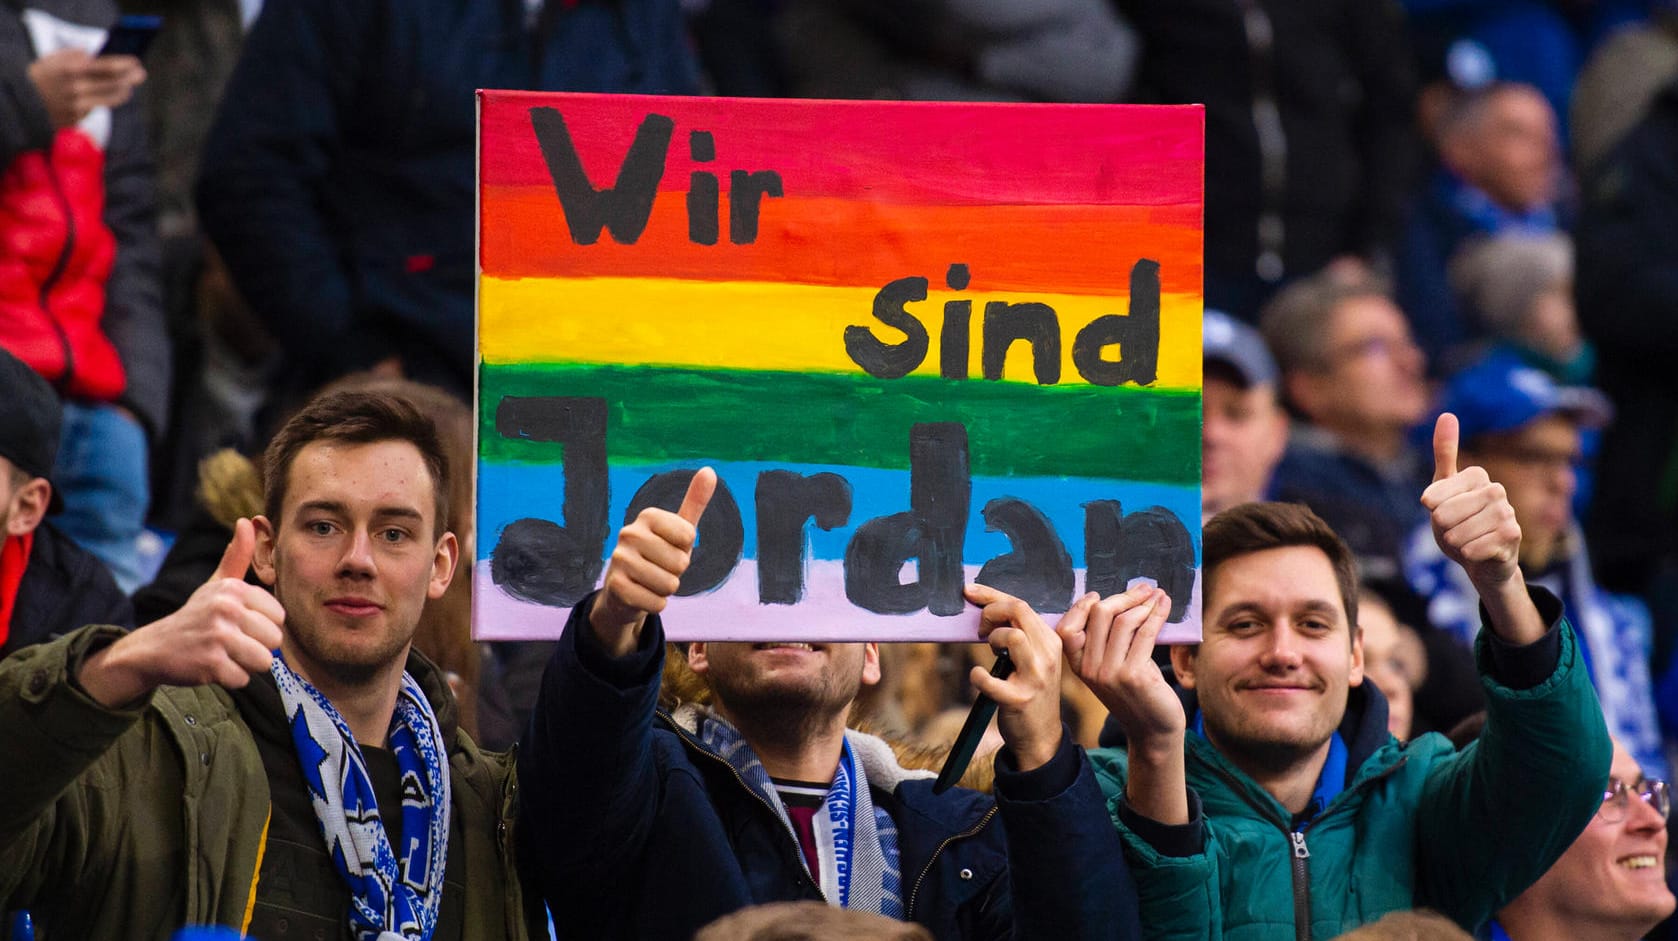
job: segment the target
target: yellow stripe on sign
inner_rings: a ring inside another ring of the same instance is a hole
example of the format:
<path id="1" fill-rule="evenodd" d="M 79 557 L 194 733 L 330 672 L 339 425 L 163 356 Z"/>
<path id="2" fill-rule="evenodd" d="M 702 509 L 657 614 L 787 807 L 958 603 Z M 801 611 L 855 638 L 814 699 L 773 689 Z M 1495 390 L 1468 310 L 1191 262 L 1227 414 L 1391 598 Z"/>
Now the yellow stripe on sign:
<path id="1" fill-rule="evenodd" d="M 847 325 L 868 326 L 883 343 L 898 343 L 904 334 L 872 317 L 876 289 L 761 282 L 727 282 L 621 278 L 503 279 L 485 277 L 480 280 L 479 341 L 483 362 L 494 364 L 570 362 L 857 374 L 864 371 L 847 356 L 843 337 Z M 1045 303 L 1056 312 L 1061 332 L 1061 384 L 1086 384 L 1072 363 L 1072 345 L 1078 331 L 1099 315 L 1127 313 L 1127 298 L 1056 294 L 931 291 L 927 300 L 905 305 L 927 329 L 930 348 L 915 374 L 938 375 L 945 300 L 970 299 L 968 375 L 980 378 L 983 310 L 988 301 Z M 1200 297 L 1166 293 L 1162 298 L 1161 335 L 1157 388 L 1200 388 L 1201 381 Z M 1005 380 L 1035 382 L 1027 344 L 1015 343 L 1003 368 Z"/>

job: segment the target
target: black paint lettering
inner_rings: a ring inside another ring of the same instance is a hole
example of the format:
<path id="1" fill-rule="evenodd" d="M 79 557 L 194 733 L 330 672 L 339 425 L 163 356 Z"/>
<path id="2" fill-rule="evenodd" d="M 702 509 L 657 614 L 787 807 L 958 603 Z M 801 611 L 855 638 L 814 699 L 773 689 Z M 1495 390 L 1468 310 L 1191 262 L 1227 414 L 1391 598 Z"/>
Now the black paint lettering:
<path id="1" fill-rule="evenodd" d="M 943 378 L 963 380 L 968 379 L 968 371 L 972 301 L 967 299 L 947 301 L 944 306 L 944 317 L 940 341 L 940 374 Z M 953 290 L 965 290 L 970 282 L 970 273 L 967 265 L 958 263 L 949 266 L 946 277 L 946 284 Z"/>
<path id="2" fill-rule="evenodd" d="M 910 434 L 911 489 L 909 511 L 870 519 L 855 531 L 845 553 L 845 592 L 851 603 L 878 614 L 905 614 L 925 608 L 937 616 L 957 615 L 964 609 L 962 557 L 971 493 L 966 427 L 958 423 L 926 423 L 913 425 Z M 899 582 L 901 567 L 911 558 L 917 560 L 918 578 L 907 584 Z"/>
<path id="3" fill-rule="evenodd" d="M 540 604 L 569 608 L 592 590 L 600 577 L 608 528 L 608 486 L 606 444 L 607 402 L 595 397 L 506 397 L 496 407 L 496 433 L 510 439 L 554 443 L 563 446 L 564 493 L 562 499 L 563 527 L 544 518 L 522 518 L 505 527 L 491 557 L 491 580 L 513 595 Z"/>
<path id="4" fill-rule="evenodd" d="M 729 204 L 731 241 L 735 244 L 750 244 L 757 240 L 761 202 L 763 196 L 780 197 L 784 195 L 782 181 L 778 172 L 769 170 L 755 171 L 733 170 L 730 176 Z"/>
<path id="5" fill-rule="evenodd" d="M 1012 497 L 1001 497 L 988 502 L 982 511 L 987 531 L 1005 533 L 1012 545 L 1012 550 L 985 563 L 975 580 L 1022 599 L 1039 612 L 1064 612 L 1070 607 L 1075 583 L 1072 559 L 1049 519 L 1031 503 Z"/>
<path id="6" fill-rule="evenodd" d="M 688 569 L 682 576 L 676 594 L 680 596 L 690 596 L 715 588 L 727 578 L 741 558 L 743 547 L 743 523 L 737 504 L 725 482 L 719 476 L 715 492 L 699 522 L 697 538 Z M 653 475 L 634 495 L 625 513 L 624 525 L 629 525 L 645 508 L 658 507 L 673 512 L 678 512 L 695 470 L 676 470 Z"/>
<path id="7" fill-rule="evenodd" d="M 878 339 L 867 326 L 847 326 L 844 332 L 845 347 L 850 358 L 873 377 L 883 379 L 897 379 L 913 371 L 925 359 L 929 346 L 929 334 L 923 324 L 904 307 L 909 302 L 927 300 L 928 282 L 925 277 L 907 277 L 888 282 L 876 295 L 873 302 L 873 316 L 882 323 L 904 332 L 905 340 L 895 344 L 888 344 Z"/>
<path id="8" fill-rule="evenodd" d="M 1173 606 L 1167 622 L 1179 623 L 1187 616 L 1193 593 L 1195 562 L 1192 538 L 1184 524 L 1169 510 L 1157 506 L 1123 517 L 1120 504 L 1116 499 L 1085 502 L 1086 590 L 1096 592 L 1104 597 L 1124 591 L 1131 580 L 1138 577 L 1149 577 L 1170 596 Z"/>
<path id="9" fill-rule="evenodd" d="M 1161 310 L 1159 264 L 1149 259 L 1138 259 L 1131 271 L 1128 316 L 1110 314 L 1096 318 L 1079 331 L 1074 340 L 1072 358 L 1079 373 L 1091 384 L 1113 386 L 1127 382 L 1148 385 L 1156 381 L 1159 355 Z M 1115 344 L 1119 346 L 1119 360 L 1107 360 L 1102 357 L 1102 349 Z"/>
<path id="10" fill-rule="evenodd" d="M 1058 321 L 1054 309 L 1040 302 L 1012 303 L 992 300 L 986 304 L 983 329 L 982 369 L 984 378 L 993 381 L 1002 379 L 1007 352 L 1014 341 L 1023 339 L 1029 343 L 1033 359 L 1033 369 L 1038 385 L 1057 384 L 1060 371 L 1060 339 Z"/>
<path id="11" fill-rule="evenodd" d="M 689 224 L 689 238 L 694 244 L 715 245 L 719 239 L 719 219 L 720 189 L 718 177 L 713 172 L 695 171 L 690 174 L 690 184 L 686 199 Z M 692 131 L 690 135 L 690 156 L 696 162 L 708 162 L 715 159 L 715 147 L 713 135 L 706 131 Z"/>
<path id="12" fill-rule="evenodd" d="M 759 598 L 762 604 L 796 604 L 804 595 L 805 556 L 804 522 L 813 518 L 819 528 L 830 531 L 848 522 L 852 506 L 852 490 L 849 482 L 837 474 L 825 472 L 807 476 L 784 470 L 769 470 L 759 474 L 756 485 L 757 539 Z"/>
<path id="13" fill-rule="evenodd" d="M 575 245 L 594 245 L 605 228 L 617 243 L 634 244 L 645 230 L 664 167 L 675 122 L 670 117 L 650 113 L 643 119 L 611 189 L 596 189 L 588 178 L 561 112 L 551 107 L 530 108 L 530 118 Z"/>

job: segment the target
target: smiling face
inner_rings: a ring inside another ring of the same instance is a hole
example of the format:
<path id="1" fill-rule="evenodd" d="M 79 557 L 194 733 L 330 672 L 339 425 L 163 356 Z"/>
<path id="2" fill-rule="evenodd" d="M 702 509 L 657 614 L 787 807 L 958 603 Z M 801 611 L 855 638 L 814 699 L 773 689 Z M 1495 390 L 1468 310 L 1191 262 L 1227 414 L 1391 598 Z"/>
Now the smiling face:
<path id="1" fill-rule="evenodd" d="M 1325 552 L 1313 546 L 1286 546 L 1247 553 L 1224 560 L 1208 576 L 1203 641 L 1195 647 L 1172 647 L 1172 662 L 1181 684 L 1196 691 L 1208 738 L 1239 767 L 1285 767 L 1304 760 L 1324 748 L 1345 713 L 1349 687 L 1363 682 L 1363 647 L 1348 624 L 1334 567 Z"/>
<path id="2" fill-rule="evenodd" d="M 287 615 L 282 648 L 290 665 L 315 685 L 360 685 L 385 675 L 399 675 L 426 600 L 440 598 L 452 578 L 457 550 L 453 533 L 437 533 L 433 482 L 418 449 L 407 441 L 390 440 L 364 444 L 320 441 L 303 446 L 292 462 L 278 521 L 257 517 L 258 545 L 254 567 L 262 581 L 272 586 Z"/>
<path id="3" fill-rule="evenodd" d="M 1646 802 L 1633 793 L 1623 796 L 1623 809 L 1609 801 L 1556 863 L 1532 886 L 1499 914 L 1506 925 L 1530 924 L 1532 937 L 1609 937 L 1638 938 L 1673 911 L 1678 902 L 1666 884 L 1664 861 L 1667 842 L 1666 821 Z M 1643 781 L 1643 773 L 1634 758 L 1616 743 L 1610 776 L 1636 791 Z"/>
<path id="4" fill-rule="evenodd" d="M 787 643 L 695 642 L 689 646 L 689 666 L 709 684 L 722 712 L 753 725 L 828 721 L 835 715 L 843 715 L 863 686 L 879 682 L 880 672 L 878 645 L 870 643 Z"/>

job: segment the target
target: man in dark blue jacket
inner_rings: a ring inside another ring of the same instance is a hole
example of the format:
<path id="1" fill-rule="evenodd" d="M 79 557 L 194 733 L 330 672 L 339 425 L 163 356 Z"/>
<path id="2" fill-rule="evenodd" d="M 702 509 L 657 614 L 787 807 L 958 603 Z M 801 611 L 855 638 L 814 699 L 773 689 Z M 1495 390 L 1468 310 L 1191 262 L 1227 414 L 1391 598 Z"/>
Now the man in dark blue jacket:
<path id="1" fill-rule="evenodd" d="M 46 520 L 50 510 L 61 504 L 50 477 L 59 449 L 62 427 L 61 404 L 52 387 L 23 361 L 0 348 L 0 395 L 7 404 L 0 411 L 0 660 L 21 648 L 65 634 L 88 623 L 107 624 L 133 628 L 134 610 L 105 565 Z"/>
<path id="2" fill-rule="evenodd" d="M 1010 653 L 1018 669 L 1003 681 L 975 668 L 973 684 L 999 703 L 998 724 L 1007 745 L 997 760 L 996 799 L 962 789 L 934 795 L 930 776 L 902 770 L 883 741 L 845 728 L 859 688 L 880 679 L 877 645 L 856 643 L 692 643 L 687 662 L 712 690 L 713 706 L 657 709 L 665 642 L 658 613 L 676 591 L 716 478 L 708 468 L 696 474 L 678 513 L 648 508 L 620 532 L 602 590 L 578 603 L 547 672 L 518 772 L 525 792 L 520 831 L 527 876 L 543 894 L 562 938 L 688 939 L 706 923 L 742 907 L 774 901 L 813 899 L 921 923 L 941 939 L 1139 938 L 1135 889 L 1085 756 L 1068 741 L 1059 719 L 1060 640 L 1025 603 L 984 586 L 968 586 L 967 598 L 982 607 L 981 634 Z"/>
<path id="3" fill-rule="evenodd" d="M 470 402 L 473 358 L 476 88 L 690 94 L 697 85 L 677 0 L 268 0 L 251 30 L 204 149 L 198 195 L 203 226 L 227 265 L 237 287 L 286 353 L 285 393 L 307 392 L 334 377 L 370 367 L 448 389 Z"/>

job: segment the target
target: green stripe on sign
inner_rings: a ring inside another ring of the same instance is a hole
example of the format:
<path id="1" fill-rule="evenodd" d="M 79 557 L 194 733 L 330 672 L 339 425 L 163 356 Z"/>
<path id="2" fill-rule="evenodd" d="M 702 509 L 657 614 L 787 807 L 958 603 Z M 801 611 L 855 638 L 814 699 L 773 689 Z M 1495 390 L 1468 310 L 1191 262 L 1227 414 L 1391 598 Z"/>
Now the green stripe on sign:
<path id="1" fill-rule="evenodd" d="M 494 428 L 497 404 L 503 396 L 591 396 L 608 402 L 608 455 L 612 465 L 697 460 L 787 462 L 908 469 L 909 428 L 919 422 L 961 422 L 968 431 L 972 473 L 980 476 L 1089 477 L 1197 485 L 1200 473 L 1200 399 L 1195 391 L 1076 385 L 1060 386 L 913 376 L 892 380 L 833 374 L 615 366 L 518 364 L 480 367 L 480 457 L 497 462 L 551 463 L 560 460 L 560 445 L 501 437 Z"/>

